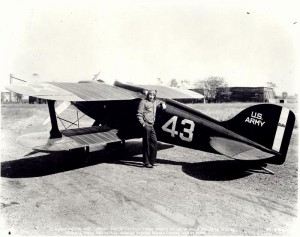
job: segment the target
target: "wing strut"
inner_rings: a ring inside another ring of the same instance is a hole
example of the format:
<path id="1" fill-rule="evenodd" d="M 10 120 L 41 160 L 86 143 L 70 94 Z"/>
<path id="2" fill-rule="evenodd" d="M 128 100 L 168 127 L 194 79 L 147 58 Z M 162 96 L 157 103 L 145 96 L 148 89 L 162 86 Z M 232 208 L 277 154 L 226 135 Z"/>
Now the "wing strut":
<path id="1" fill-rule="evenodd" d="M 52 128 L 50 131 L 50 139 L 53 138 L 61 138 L 62 136 L 58 128 L 57 119 L 56 120 L 55 106 L 54 108 L 55 101 L 53 100 L 47 100 L 48 106 Z"/>

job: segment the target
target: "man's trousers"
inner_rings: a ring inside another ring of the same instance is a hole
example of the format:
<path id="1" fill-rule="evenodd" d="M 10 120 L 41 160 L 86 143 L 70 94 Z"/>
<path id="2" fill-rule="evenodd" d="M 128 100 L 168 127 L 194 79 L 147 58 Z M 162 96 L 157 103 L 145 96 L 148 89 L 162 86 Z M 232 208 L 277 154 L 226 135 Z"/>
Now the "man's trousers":
<path id="1" fill-rule="evenodd" d="M 144 129 L 143 140 L 143 162 L 145 165 L 150 164 L 152 165 L 155 164 L 156 160 L 157 152 L 157 139 L 155 131 L 153 125 L 145 125 Z"/>

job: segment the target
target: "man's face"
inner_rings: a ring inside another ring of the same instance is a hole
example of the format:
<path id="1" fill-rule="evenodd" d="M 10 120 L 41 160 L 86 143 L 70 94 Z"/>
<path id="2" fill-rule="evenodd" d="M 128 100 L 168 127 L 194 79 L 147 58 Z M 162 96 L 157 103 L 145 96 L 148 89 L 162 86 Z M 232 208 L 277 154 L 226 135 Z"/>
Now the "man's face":
<path id="1" fill-rule="evenodd" d="M 150 92 L 148 97 L 149 99 L 149 101 L 153 102 L 155 97 L 155 94 L 152 92 Z"/>

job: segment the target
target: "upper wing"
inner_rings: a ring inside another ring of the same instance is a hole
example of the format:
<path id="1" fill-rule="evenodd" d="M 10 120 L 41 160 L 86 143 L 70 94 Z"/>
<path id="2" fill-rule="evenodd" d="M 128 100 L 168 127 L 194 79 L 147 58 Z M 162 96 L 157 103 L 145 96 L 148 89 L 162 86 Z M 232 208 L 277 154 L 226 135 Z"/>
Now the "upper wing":
<path id="1" fill-rule="evenodd" d="M 124 84 L 117 82 L 113 85 L 109 85 L 105 83 L 96 81 L 88 81 L 83 83 L 63 83 L 59 82 L 39 83 L 20 83 L 7 85 L 5 88 L 13 92 L 17 93 L 49 100 L 76 101 L 88 101 L 131 100 L 140 97 L 140 93 L 142 93 L 146 90 L 157 90 L 157 98 L 182 99 L 199 99 L 203 98 L 203 95 L 189 90 L 174 88 L 163 86 L 150 85 L 136 86 Z"/>
<path id="2" fill-rule="evenodd" d="M 48 100 L 56 100 L 75 101 L 83 101 L 83 99 L 74 94 L 67 90 L 65 90 L 57 86 L 53 85 L 50 83 L 20 83 L 16 84 L 12 84 L 5 86 L 6 89 L 15 93 L 24 95 L 31 96 Z"/>
<path id="3" fill-rule="evenodd" d="M 101 82 L 93 81 L 95 82 L 81 83 L 61 83 L 57 82 L 43 83 L 26 83 L 12 84 L 5 87 L 7 89 L 13 92 L 30 96 L 32 96 L 48 100 L 78 101 L 92 101 L 115 100 L 129 100 L 137 98 L 137 93 L 115 86 L 109 85 Z"/>
<path id="4" fill-rule="evenodd" d="M 132 85 L 124 84 L 120 82 L 116 81 L 115 85 L 122 88 L 133 91 L 143 93 L 144 90 L 156 90 L 157 92 L 157 96 L 158 98 L 179 99 L 200 99 L 204 98 L 204 96 L 196 92 L 190 90 L 165 86 L 157 85 Z"/>
<path id="5" fill-rule="evenodd" d="M 140 85 L 140 87 L 142 87 L 146 89 L 147 90 L 156 90 L 157 92 L 157 97 L 162 98 L 181 99 L 200 99 L 204 98 L 204 96 L 196 92 L 186 89 L 177 88 L 164 86 L 156 85 Z"/>

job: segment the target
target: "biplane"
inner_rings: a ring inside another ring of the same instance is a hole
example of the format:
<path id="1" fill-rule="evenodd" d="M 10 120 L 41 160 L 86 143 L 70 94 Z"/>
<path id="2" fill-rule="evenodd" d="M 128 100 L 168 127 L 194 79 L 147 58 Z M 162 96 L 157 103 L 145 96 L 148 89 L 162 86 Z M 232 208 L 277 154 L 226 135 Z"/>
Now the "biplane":
<path id="1" fill-rule="evenodd" d="M 180 91 L 169 87 L 149 85 L 145 86 L 126 84 L 116 81 L 112 86 L 101 81 L 82 81 L 78 83 L 64 83 L 58 82 L 13 84 L 6 86 L 6 89 L 19 94 L 23 94 L 47 100 L 51 124 L 50 132 L 21 135 L 17 140 L 21 144 L 31 147 L 35 151 L 47 152 L 70 151 L 81 148 L 88 152 L 91 151 L 108 149 L 114 145 L 123 144 L 127 140 L 141 137 L 141 127 L 136 116 L 140 100 L 145 97 L 145 90 L 157 90 L 157 99 L 165 103 L 166 108 L 158 110 L 156 116 L 155 129 L 159 141 L 175 145 L 223 155 L 233 159 L 245 161 L 259 161 L 263 163 L 283 164 L 286 157 L 295 121 L 295 115 L 290 109 L 273 104 L 258 104 L 245 109 L 232 118 L 226 121 L 218 121 L 178 101 L 182 98 L 202 98 L 198 93 L 193 94 Z M 93 124 L 89 127 L 59 130 L 56 117 L 71 104 L 86 115 L 93 119 Z M 56 108 L 55 101 L 65 101 Z"/>

